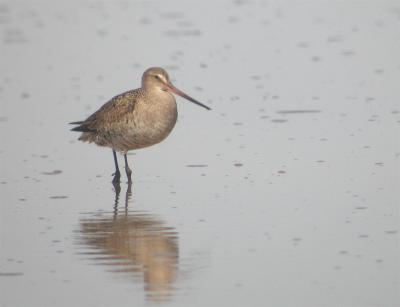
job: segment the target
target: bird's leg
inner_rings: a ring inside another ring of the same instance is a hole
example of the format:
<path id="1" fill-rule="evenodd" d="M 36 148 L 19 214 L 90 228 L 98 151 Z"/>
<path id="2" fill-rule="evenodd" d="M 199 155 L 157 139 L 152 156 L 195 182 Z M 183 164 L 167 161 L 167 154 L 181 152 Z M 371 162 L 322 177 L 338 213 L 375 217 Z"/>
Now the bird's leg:
<path id="1" fill-rule="evenodd" d="M 120 180 L 120 172 L 119 168 L 116 154 L 115 150 L 113 150 L 113 154 L 115 166 L 116 170 L 115 169 L 114 177 L 112 182 L 114 185 L 119 184 Z"/>
<path id="2" fill-rule="evenodd" d="M 125 164 L 125 168 L 128 180 L 128 183 L 132 183 L 131 177 L 132 171 L 129 167 L 127 158 L 127 154 L 125 152 L 124 156 Z"/>

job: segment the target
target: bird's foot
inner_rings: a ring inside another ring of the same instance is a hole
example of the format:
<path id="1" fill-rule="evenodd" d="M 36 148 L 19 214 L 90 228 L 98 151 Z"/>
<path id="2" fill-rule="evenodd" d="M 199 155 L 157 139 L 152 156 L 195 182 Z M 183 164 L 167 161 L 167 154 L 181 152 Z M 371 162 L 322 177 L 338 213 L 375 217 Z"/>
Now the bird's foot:
<path id="1" fill-rule="evenodd" d="M 113 185 L 116 192 L 116 193 L 120 194 L 119 193 L 121 189 L 120 184 L 120 174 L 119 172 L 115 172 L 117 173 L 113 174 L 114 176 L 112 182 Z"/>
<path id="2" fill-rule="evenodd" d="M 114 176 L 112 182 L 113 184 L 121 182 L 120 181 L 120 172 L 118 171 L 113 174 L 112 175 Z"/>
<path id="3" fill-rule="evenodd" d="M 120 195 L 119 194 L 121 190 L 120 182 L 118 181 L 119 182 L 115 182 L 113 181 L 112 183 L 114 187 L 116 195 Z"/>
<path id="4" fill-rule="evenodd" d="M 132 183 L 131 174 L 132 176 L 132 170 L 130 168 L 126 168 L 126 173 L 129 185 L 130 184 Z"/>

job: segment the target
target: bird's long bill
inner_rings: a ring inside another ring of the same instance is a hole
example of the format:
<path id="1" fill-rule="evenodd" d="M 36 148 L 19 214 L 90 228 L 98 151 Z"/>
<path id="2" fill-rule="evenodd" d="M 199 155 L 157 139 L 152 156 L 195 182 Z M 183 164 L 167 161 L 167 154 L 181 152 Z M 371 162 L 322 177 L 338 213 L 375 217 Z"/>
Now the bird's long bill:
<path id="1" fill-rule="evenodd" d="M 211 108 L 199 102 L 183 92 L 175 87 L 171 84 L 168 85 L 168 90 L 190 101 L 208 110 L 211 110 Z"/>

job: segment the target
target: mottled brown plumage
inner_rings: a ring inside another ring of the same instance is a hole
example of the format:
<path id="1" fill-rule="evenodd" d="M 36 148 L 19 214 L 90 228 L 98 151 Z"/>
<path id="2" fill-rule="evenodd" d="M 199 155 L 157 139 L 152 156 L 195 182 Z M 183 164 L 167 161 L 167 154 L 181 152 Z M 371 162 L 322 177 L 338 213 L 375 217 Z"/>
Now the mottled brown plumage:
<path id="1" fill-rule="evenodd" d="M 87 118 L 87 120 L 70 123 L 79 125 L 71 130 L 82 132 L 79 140 L 88 142 L 92 142 L 100 146 L 110 147 L 113 151 L 116 168 L 114 182 L 119 182 L 120 174 L 116 157 L 116 151 L 121 152 L 124 156 L 125 160 L 125 164 L 128 180 L 131 181 L 131 172 L 128 165 L 126 155 L 128 151 L 150 146 L 160 142 L 166 138 L 172 130 L 177 120 L 177 108 L 174 96 L 171 93 L 177 94 L 209 110 L 209 108 L 179 90 L 173 86 L 166 71 L 161 68 L 154 67 L 145 71 L 142 78 L 142 87 L 135 90 L 128 91 L 116 96 L 106 103 L 97 111 Z"/>

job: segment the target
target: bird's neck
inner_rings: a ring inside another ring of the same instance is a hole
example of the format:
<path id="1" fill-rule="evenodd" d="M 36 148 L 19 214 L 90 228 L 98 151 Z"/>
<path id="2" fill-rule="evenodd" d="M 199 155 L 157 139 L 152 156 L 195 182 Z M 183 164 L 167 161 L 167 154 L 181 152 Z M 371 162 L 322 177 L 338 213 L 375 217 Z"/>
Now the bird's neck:
<path id="1" fill-rule="evenodd" d="M 167 101 L 174 100 L 174 96 L 170 93 L 161 89 L 162 88 L 152 88 L 150 89 L 145 89 L 146 97 L 147 95 L 147 100 L 151 101 L 151 103 L 156 103 L 154 104 L 166 102 Z"/>

